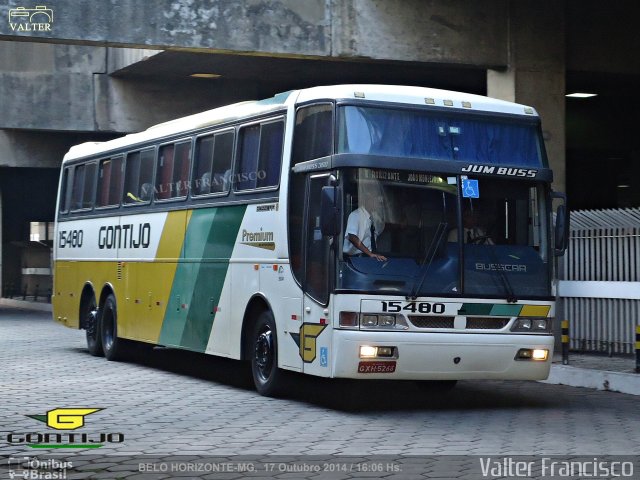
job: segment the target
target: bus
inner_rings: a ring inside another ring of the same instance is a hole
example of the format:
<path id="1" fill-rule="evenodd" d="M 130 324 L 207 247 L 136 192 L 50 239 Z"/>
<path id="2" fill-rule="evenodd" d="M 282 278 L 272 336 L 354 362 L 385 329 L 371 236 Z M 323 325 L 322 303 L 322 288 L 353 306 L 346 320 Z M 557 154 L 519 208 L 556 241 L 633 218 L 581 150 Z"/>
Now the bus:
<path id="1" fill-rule="evenodd" d="M 283 93 L 266 100 L 238 103 L 165 123 L 114 140 L 73 146 L 63 159 L 59 186 L 54 254 L 53 316 L 66 327 L 85 330 L 88 352 L 112 360 L 123 357 L 133 341 L 248 361 L 257 392 L 270 397 L 283 392 L 294 372 L 332 378 L 413 380 L 451 385 L 463 379 L 545 379 L 549 373 L 554 343 L 554 256 L 564 253 L 568 221 L 564 201 L 553 212 L 554 193 L 538 115 L 532 107 L 470 94 L 419 87 L 372 85 L 340 85 L 316 87 Z"/>

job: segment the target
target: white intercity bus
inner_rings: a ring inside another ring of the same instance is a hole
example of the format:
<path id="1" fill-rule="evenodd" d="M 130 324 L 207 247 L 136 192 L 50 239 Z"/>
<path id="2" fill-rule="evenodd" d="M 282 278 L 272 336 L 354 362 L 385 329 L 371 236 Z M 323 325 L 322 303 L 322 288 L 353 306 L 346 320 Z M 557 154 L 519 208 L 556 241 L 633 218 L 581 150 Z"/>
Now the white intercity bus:
<path id="1" fill-rule="evenodd" d="M 74 146 L 64 158 L 59 189 L 56 230 L 53 310 L 55 319 L 68 327 L 85 330 L 89 352 L 113 360 L 121 356 L 131 340 L 249 361 L 258 392 L 272 396 L 283 390 L 286 370 L 325 377 L 430 381 L 452 386 L 458 379 L 543 379 L 548 376 L 554 341 L 551 330 L 554 313 L 553 257 L 563 252 L 566 241 L 566 209 L 560 205 L 552 228 L 552 175 L 545 153 L 538 114 L 531 107 L 470 94 L 416 87 L 369 85 L 340 85 L 290 91 L 262 101 L 239 103 L 172 121 L 111 141 Z"/>

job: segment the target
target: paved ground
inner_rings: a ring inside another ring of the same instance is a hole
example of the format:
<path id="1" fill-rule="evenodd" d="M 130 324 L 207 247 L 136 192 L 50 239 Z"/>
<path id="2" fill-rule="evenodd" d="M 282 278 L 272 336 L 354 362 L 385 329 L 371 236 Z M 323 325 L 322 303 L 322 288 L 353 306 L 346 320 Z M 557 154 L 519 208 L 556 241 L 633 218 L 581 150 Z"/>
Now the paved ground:
<path id="1" fill-rule="evenodd" d="M 67 478 L 245 478 L 351 478 L 360 476 L 398 478 L 481 478 L 478 458 L 464 456 L 549 455 L 637 455 L 640 442 L 640 397 L 536 382 L 463 381 L 450 393 L 429 392 L 411 383 L 371 383 L 356 385 L 346 382 L 296 377 L 297 389 L 284 399 L 263 398 L 253 391 L 246 371 L 239 362 L 174 351 L 140 349 L 128 362 L 110 362 L 87 354 L 83 332 L 56 325 L 47 314 L 0 307 L 0 452 L 6 469 L 8 456 L 19 457 L 59 453 L 75 463 Z M 117 435 L 100 450 L 36 450 L 19 441 L 21 432 L 56 432 L 28 416 L 63 407 L 103 408 L 87 417 L 85 426 L 77 431 L 96 439 L 100 432 L 124 434 L 124 441 Z M 165 464 L 151 474 L 138 466 L 143 454 L 153 463 L 158 460 L 186 462 L 210 457 L 209 473 L 190 472 Z M 220 469 L 220 457 L 235 462 L 228 472 L 213 475 L 211 468 Z M 258 469 L 241 471 L 237 461 L 255 461 Z M 311 473 L 305 459 L 332 470 Z M 13 443 L 8 443 L 8 434 L 14 432 Z M 265 466 L 274 461 L 271 472 Z"/>

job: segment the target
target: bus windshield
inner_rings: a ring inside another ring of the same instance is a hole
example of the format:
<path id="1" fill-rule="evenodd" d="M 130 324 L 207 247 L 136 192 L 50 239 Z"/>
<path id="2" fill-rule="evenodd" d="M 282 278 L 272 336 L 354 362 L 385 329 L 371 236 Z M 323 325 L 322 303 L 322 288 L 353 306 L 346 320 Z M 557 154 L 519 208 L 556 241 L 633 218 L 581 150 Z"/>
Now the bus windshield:
<path id="1" fill-rule="evenodd" d="M 475 295 L 513 299 L 521 297 L 545 297 L 550 295 L 550 276 L 548 228 L 545 185 L 539 182 L 481 177 L 472 180 L 473 194 L 469 195 L 468 178 L 448 174 L 353 168 L 340 171 L 344 203 L 343 231 L 337 282 L 338 289 L 371 293 L 391 292 L 408 296 L 441 295 Z M 379 258 L 370 256 L 369 252 L 375 253 Z"/>
<path id="2" fill-rule="evenodd" d="M 344 106 L 339 109 L 337 153 L 344 153 L 423 158 L 438 160 L 450 160 L 476 163 L 539 167 L 547 166 L 537 126 L 533 123 L 501 118 L 496 116 L 476 116 L 437 112 L 426 110 L 409 110 L 355 106 Z"/>

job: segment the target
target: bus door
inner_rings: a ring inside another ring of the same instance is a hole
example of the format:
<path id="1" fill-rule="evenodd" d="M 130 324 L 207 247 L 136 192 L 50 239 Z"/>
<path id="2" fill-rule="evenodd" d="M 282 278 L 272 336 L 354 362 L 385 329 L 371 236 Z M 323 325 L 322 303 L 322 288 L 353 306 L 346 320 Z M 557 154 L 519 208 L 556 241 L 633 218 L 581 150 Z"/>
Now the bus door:
<path id="1" fill-rule="evenodd" d="M 322 187 L 328 185 L 329 174 L 311 175 L 307 180 L 306 197 L 305 228 L 304 232 L 305 238 L 304 258 L 305 266 L 303 309 L 303 323 L 300 336 L 300 351 L 303 362 L 303 372 L 321 376 L 329 376 L 331 371 L 330 365 L 331 357 L 331 320 L 328 313 L 329 289 L 333 251 L 331 238 L 322 235 L 320 223 L 320 202 Z"/>

